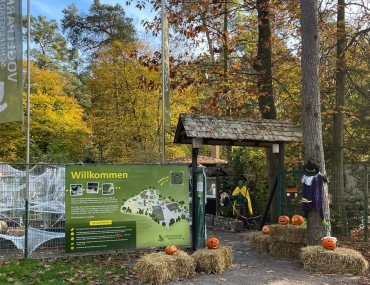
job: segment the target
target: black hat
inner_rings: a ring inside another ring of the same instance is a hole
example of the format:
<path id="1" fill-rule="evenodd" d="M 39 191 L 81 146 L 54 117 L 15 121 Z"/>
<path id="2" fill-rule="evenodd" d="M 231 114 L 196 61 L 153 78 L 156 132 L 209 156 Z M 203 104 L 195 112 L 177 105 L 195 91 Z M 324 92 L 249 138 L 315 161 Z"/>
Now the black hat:
<path id="1" fill-rule="evenodd" d="M 303 168 L 303 174 L 307 176 L 316 176 L 319 172 L 320 171 L 318 167 L 313 161 L 314 160 L 310 159 L 309 160 Z"/>

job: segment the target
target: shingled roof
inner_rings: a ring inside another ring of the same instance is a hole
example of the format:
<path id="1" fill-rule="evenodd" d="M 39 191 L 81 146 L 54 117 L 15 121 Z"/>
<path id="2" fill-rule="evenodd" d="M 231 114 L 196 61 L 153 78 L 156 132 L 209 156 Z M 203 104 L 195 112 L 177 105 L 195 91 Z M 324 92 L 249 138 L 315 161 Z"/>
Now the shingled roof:
<path id="1" fill-rule="evenodd" d="M 197 158 L 197 162 L 200 164 L 205 165 L 226 164 L 227 162 L 227 160 L 216 158 L 209 157 L 200 155 L 198 155 Z M 183 157 L 179 158 L 169 161 L 170 164 L 180 163 L 185 164 L 191 164 L 192 162 L 192 156 L 185 156 L 187 157 Z"/>
<path id="2" fill-rule="evenodd" d="M 188 114 L 180 114 L 174 139 L 174 143 L 188 144 L 192 144 L 192 138 L 203 138 L 203 144 L 210 145 L 223 145 L 246 146 L 270 146 L 273 144 L 281 142 L 302 142 L 302 132 L 300 128 L 288 121 L 283 121 L 263 119 L 257 120 L 246 118 L 225 117 L 204 115 Z"/>

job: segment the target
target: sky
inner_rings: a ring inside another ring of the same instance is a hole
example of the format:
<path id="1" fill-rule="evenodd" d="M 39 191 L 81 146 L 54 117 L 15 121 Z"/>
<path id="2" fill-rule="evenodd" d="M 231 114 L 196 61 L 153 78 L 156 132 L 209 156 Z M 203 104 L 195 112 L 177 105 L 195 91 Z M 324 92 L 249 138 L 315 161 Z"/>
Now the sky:
<path id="1" fill-rule="evenodd" d="M 60 29 L 60 21 L 63 16 L 62 10 L 67 8 L 68 5 L 75 3 L 78 8 L 80 12 L 84 12 L 88 13 L 88 10 L 94 1 L 92 0 L 47 0 L 49 1 L 41 0 L 30 0 L 30 11 L 31 15 L 35 16 L 42 15 L 46 17 L 48 21 L 55 19 L 58 23 Z M 139 31 L 144 30 L 140 23 L 142 19 L 152 19 L 153 15 L 150 9 L 142 10 L 137 9 L 134 4 L 130 6 L 126 6 L 126 0 L 100 0 L 100 4 L 108 4 L 113 5 L 120 4 L 125 11 L 127 17 L 133 18 L 137 30 Z M 22 0 L 23 15 L 27 15 L 27 0 Z"/>

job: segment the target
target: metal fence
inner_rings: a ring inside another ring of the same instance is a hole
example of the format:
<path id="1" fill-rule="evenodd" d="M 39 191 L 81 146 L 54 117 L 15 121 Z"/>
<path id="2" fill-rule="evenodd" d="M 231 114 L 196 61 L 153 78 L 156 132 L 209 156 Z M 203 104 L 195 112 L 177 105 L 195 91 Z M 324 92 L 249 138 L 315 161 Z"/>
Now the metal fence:
<path id="1" fill-rule="evenodd" d="M 328 185 L 331 227 L 333 236 L 339 236 L 351 238 L 353 241 L 364 242 L 369 242 L 369 199 L 368 195 L 369 187 L 369 173 L 367 164 L 345 164 L 343 170 L 343 176 L 339 175 L 338 167 L 327 167 L 327 177 L 329 181 Z M 302 175 L 302 171 L 285 171 L 279 173 L 278 196 L 278 209 L 279 215 L 287 215 L 291 216 L 295 214 L 304 215 L 301 209 Z"/>
<path id="2" fill-rule="evenodd" d="M 55 256 L 64 251 L 65 205 L 64 199 L 65 191 L 65 165 L 51 165 L 45 164 L 29 165 L 29 171 L 26 171 L 26 165 L 18 164 L 0 164 L 0 258 L 11 258 L 30 257 L 38 255 L 44 257 L 48 254 Z"/>

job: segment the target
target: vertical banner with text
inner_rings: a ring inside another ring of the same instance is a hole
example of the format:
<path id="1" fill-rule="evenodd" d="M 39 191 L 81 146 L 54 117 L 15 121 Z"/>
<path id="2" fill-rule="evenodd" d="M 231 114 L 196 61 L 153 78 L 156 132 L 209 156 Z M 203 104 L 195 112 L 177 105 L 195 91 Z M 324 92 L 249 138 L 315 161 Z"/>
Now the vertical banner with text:
<path id="1" fill-rule="evenodd" d="M 162 61 L 162 82 L 164 106 L 163 110 L 163 114 L 165 123 L 165 127 L 168 132 L 171 126 L 170 103 L 170 78 L 169 55 L 169 38 L 168 34 L 169 32 L 168 25 L 168 21 L 165 9 L 165 5 L 163 3 L 162 6 Z"/>
<path id="2" fill-rule="evenodd" d="M 178 245 L 188 245 L 190 241 L 189 208 L 189 197 L 188 166 L 176 165 L 103 165 L 99 166 L 79 165 L 79 166 L 66 166 L 66 204 L 65 249 L 67 253 L 150 247 L 155 246 L 163 246 L 171 244 Z"/>
<path id="3" fill-rule="evenodd" d="M 23 121 L 23 47 L 22 24 L 22 0 L 4 0 L 0 2 L 0 123 L 16 121 Z"/>

